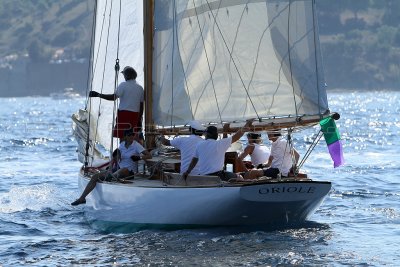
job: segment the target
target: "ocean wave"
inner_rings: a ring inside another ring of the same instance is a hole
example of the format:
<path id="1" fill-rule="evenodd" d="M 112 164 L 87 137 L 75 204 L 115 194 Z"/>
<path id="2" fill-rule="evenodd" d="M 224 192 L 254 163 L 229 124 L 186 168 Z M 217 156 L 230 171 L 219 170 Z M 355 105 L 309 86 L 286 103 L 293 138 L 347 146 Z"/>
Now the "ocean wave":
<path id="1" fill-rule="evenodd" d="M 13 186 L 9 192 L 0 194 L 0 213 L 13 213 L 22 211 L 27 210 L 39 211 L 48 208 L 57 208 L 61 206 L 65 206 L 65 203 L 59 197 L 61 194 L 61 190 L 57 188 L 53 185 L 47 184 L 38 184 L 40 185 L 18 186 Z"/>

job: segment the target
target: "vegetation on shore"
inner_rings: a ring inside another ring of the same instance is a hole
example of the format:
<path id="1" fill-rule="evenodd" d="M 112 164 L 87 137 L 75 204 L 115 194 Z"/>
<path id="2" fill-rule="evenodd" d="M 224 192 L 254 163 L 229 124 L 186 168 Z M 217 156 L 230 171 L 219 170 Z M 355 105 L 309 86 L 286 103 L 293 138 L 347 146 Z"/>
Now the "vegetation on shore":
<path id="1" fill-rule="evenodd" d="M 327 81 L 330 88 L 400 88 L 400 30 L 398 26 L 400 22 L 400 0 L 317 0 L 320 31 L 320 37 Z M 8 55 L 29 55 L 30 60 L 37 62 L 48 62 L 52 60 L 72 60 L 85 59 L 89 58 L 91 28 L 94 0 L 65 0 L 61 1 L 47 0 L 1 0 L 0 5 L 0 63 L 4 63 Z"/>
<path id="2" fill-rule="evenodd" d="M 387 88 L 400 89 L 400 30 L 398 26 L 400 22 L 400 0 L 317 0 L 317 5 L 319 12 L 320 37 L 327 80 L 330 88 L 363 88 L 376 89 Z"/>

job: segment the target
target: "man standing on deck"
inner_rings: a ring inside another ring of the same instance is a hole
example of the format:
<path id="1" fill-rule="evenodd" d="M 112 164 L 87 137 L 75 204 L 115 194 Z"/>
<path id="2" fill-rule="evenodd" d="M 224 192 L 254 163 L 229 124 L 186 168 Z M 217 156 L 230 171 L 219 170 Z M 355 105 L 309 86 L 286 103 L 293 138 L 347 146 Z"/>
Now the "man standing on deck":
<path id="1" fill-rule="evenodd" d="M 134 132 L 138 132 L 140 131 L 143 112 L 144 92 L 143 87 L 136 82 L 137 73 L 131 66 L 126 66 L 121 73 L 124 75 L 125 81 L 120 83 L 115 94 L 104 94 L 93 91 L 89 92 L 89 97 L 99 97 L 106 100 L 115 101 L 118 97 L 120 100 L 116 121 L 116 124 L 113 131 L 113 136 L 122 139 L 123 137 L 124 130 L 130 129 L 134 129 Z"/>

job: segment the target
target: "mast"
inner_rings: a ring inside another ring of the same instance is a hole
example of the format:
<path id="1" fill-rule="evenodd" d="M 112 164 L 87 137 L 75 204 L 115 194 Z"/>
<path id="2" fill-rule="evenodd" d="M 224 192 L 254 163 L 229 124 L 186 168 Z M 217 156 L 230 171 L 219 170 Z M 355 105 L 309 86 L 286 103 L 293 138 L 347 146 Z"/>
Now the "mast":
<path id="1" fill-rule="evenodd" d="M 154 121 L 152 115 L 152 101 L 153 97 L 152 92 L 152 77 L 153 49 L 153 37 L 154 21 L 153 17 L 154 11 L 154 0 L 143 0 L 144 34 L 144 77 L 145 99 L 145 108 L 144 112 L 145 118 L 145 123 L 144 127 L 146 135 L 146 148 L 155 147 L 154 126 Z"/>

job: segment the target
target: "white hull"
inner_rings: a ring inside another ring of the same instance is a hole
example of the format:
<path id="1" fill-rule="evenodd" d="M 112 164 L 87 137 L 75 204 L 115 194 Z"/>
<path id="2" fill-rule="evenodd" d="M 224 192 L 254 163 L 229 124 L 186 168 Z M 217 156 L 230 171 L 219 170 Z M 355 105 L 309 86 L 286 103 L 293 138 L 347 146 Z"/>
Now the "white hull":
<path id="1" fill-rule="evenodd" d="M 266 225 L 276 223 L 295 223 L 304 221 L 317 209 L 331 189 L 331 182 L 298 181 L 294 182 L 277 182 L 261 184 L 215 187 L 183 187 L 161 186 L 151 187 L 132 184 L 98 183 L 95 189 L 87 198 L 87 208 L 86 213 L 90 220 L 126 224 L 131 224 L 169 226 L 237 226 Z M 79 187 L 82 191 L 89 180 L 80 174 L 79 181 Z"/>

